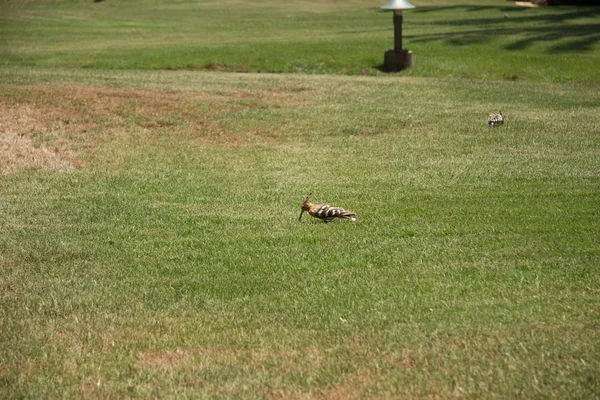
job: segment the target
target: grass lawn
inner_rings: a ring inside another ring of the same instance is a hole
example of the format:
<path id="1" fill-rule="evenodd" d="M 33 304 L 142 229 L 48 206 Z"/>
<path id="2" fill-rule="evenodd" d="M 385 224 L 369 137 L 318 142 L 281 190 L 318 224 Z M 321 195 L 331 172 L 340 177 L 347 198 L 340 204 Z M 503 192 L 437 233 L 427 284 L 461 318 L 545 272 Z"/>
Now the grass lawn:
<path id="1" fill-rule="evenodd" d="M 379 9 L 387 1 L 347 0 L 300 0 L 283 2 L 274 0 L 214 1 L 109 0 L 98 2 L 88 0 L 26 1 L 0 0 L 0 65 L 106 69 L 176 69 L 248 72 L 299 72 L 310 73 L 379 74 L 384 52 L 393 46 L 393 27 L 391 14 Z M 535 9 L 519 7 L 504 0 L 415 0 L 416 9 L 405 11 L 404 46 L 413 51 L 415 67 L 403 74 L 411 76 L 454 77 L 481 79 L 519 79 L 551 82 L 598 81 L 599 73 L 590 74 L 600 63 L 600 9 L 596 7 L 547 7 Z"/>
<path id="2" fill-rule="evenodd" d="M 135 2 L 107 0 L 99 3 L 76 1 L 34 2 L 0 1 L 0 398 L 9 398 L 455 398 L 598 398 L 600 391 L 600 81 L 594 65 L 600 54 L 592 29 L 599 15 L 591 8 L 516 9 L 503 0 L 477 7 L 468 2 L 430 1 L 406 15 L 408 45 L 422 56 L 413 70 L 387 76 L 376 69 L 391 36 L 391 17 L 365 2 L 297 2 L 294 13 L 275 1 L 214 3 L 148 1 L 141 11 Z M 360 222 L 336 221 L 327 225 L 305 215 L 299 224 L 300 202 L 311 191 L 315 200 L 355 211 Z M 560 21 L 583 33 L 545 41 L 534 35 Z M 487 129 L 487 115 L 501 108 L 507 119 L 502 127 Z M 321 65 L 318 48 L 333 52 L 331 65 Z M 500 13 L 497 23 L 474 24 L 487 13 Z M 452 42 L 468 29 L 475 32 L 462 45 Z M 231 11 L 238 16 L 235 31 L 225 27 Z M 236 73 L 231 71 L 311 72 L 307 74 Z M 532 29 L 516 32 L 518 19 L 531 22 Z M 215 29 L 194 24 L 193 10 Z M 331 20 L 317 30 L 312 19 Z M 514 29 L 513 33 L 496 36 L 492 30 Z M 279 38 L 273 33 L 278 25 L 288 28 Z M 291 52 L 278 60 L 276 48 Z M 459 57 L 474 62 L 462 69 Z M 80 40 L 88 34 L 94 46 Z"/>

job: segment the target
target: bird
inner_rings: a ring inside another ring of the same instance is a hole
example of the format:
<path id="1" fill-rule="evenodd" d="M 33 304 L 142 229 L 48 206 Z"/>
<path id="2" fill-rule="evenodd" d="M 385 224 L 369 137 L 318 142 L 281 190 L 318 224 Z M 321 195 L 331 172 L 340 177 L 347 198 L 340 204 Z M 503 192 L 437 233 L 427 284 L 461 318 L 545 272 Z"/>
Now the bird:
<path id="1" fill-rule="evenodd" d="M 488 126 L 489 128 L 494 127 L 494 126 L 503 124 L 504 120 L 504 117 L 501 110 L 496 114 L 490 114 L 488 117 Z"/>
<path id="2" fill-rule="evenodd" d="M 349 211 L 339 207 L 333 207 L 327 204 L 314 204 L 309 201 L 309 199 L 312 194 L 309 194 L 303 201 L 301 205 L 301 211 L 299 219 L 300 223 L 302 216 L 305 211 L 309 213 L 312 217 L 318 218 L 322 220 L 326 223 L 331 221 L 335 218 L 339 218 L 348 219 L 352 221 L 357 221 L 357 219 L 354 212 Z"/>

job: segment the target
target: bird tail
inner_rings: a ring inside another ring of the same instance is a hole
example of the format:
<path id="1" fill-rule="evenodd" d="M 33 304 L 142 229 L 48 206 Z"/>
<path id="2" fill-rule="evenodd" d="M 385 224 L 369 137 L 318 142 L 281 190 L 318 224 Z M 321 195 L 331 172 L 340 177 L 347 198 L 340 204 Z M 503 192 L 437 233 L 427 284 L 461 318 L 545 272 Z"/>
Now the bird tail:
<path id="1" fill-rule="evenodd" d="M 341 219 L 342 218 L 349 219 L 352 221 L 357 221 L 357 219 L 355 215 L 355 213 L 348 211 L 343 212 L 345 213 L 340 214 Z"/>
<path id="2" fill-rule="evenodd" d="M 349 211 L 342 208 L 336 207 L 332 207 L 327 210 L 326 211 L 325 216 L 328 218 L 335 218 L 335 217 L 347 219 L 354 221 L 357 221 L 357 219 L 354 212 Z"/>

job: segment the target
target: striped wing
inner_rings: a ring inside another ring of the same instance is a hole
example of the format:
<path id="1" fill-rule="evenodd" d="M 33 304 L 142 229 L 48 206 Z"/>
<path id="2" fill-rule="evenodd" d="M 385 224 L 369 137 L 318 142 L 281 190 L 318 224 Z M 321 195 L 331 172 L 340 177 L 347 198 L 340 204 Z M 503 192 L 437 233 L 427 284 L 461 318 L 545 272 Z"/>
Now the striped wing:
<path id="1" fill-rule="evenodd" d="M 342 218 L 349 219 L 353 221 L 356 221 L 355 213 L 346 210 L 342 208 L 336 207 L 332 207 L 326 204 L 322 204 L 315 208 L 315 211 L 311 215 L 318 218 L 322 219 L 326 221 L 330 221 L 336 218 Z"/>
<path id="2" fill-rule="evenodd" d="M 501 114 L 490 114 L 488 118 L 488 126 L 493 126 L 501 124 L 503 124 L 503 115 Z"/>

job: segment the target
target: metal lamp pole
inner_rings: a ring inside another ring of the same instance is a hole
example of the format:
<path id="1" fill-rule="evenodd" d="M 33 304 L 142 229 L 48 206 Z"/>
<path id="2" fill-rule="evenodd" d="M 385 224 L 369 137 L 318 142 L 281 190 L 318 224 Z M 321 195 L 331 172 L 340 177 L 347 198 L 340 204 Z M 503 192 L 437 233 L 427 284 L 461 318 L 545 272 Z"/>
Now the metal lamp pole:
<path id="1" fill-rule="evenodd" d="M 398 51 L 402 50 L 402 27 L 403 19 L 402 10 L 394 10 L 393 18 L 394 26 L 394 51 Z"/>
<path id="2" fill-rule="evenodd" d="M 412 66 L 412 51 L 402 49 L 402 34 L 403 10 L 415 8 L 415 6 L 405 0 L 391 0 L 380 8 L 393 11 L 394 35 L 394 50 L 388 50 L 384 55 L 384 68 L 388 71 L 395 72 Z"/>

